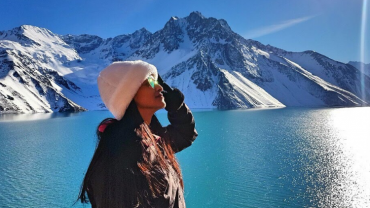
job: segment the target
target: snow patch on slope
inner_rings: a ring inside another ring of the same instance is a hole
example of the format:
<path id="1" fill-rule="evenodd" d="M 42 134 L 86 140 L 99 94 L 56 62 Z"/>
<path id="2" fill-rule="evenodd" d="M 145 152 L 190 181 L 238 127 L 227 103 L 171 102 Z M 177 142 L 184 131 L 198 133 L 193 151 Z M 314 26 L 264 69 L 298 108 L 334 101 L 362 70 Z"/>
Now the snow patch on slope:
<path id="1" fill-rule="evenodd" d="M 221 69 L 221 72 L 224 73 L 226 77 L 237 92 L 237 94 L 242 96 L 244 99 L 248 101 L 248 103 L 254 107 L 262 108 L 271 107 L 285 107 L 285 105 L 280 102 L 268 93 L 263 89 L 247 79 L 239 72 L 235 72 L 235 71 L 230 72 L 227 70 Z M 243 101 L 240 102 L 243 103 Z"/>

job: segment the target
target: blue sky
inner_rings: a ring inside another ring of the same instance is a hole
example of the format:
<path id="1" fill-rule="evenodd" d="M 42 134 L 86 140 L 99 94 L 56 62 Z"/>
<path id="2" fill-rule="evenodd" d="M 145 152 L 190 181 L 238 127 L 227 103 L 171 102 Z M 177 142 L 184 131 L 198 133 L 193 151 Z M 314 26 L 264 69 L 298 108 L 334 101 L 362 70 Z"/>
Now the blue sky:
<path id="1" fill-rule="evenodd" d="M 370 22 L 362 22 L 362 8 L 365 0 L 233 0 L 188 0 L 184 1 L 158 0 L 139 0 L 133 1 L 117 0 L 1 0 L 1 7 L 0 30 L 8 30 L 24 24 L 28 24 L 46 28 L 57 34 L 93 34 L 104 38 L 131 33 L 143 27 L 152 32 L 161 29 L 171 16 L 184 17 L 189 15 L 193 11 L 199 11 L 206 17 L 214 17 L 218 19 L 225 19 L 233 30 L 244 37 L 249 38 L 290 51 L 314 50 L 336 60 L 344 62 L 361 60 L 361 49 L 364 51 L 362 58 L 366 63 L 370 63 L 370 42 L 369 38 L 363 38 L 361 47 L 361 33 L 370 38 Z M 366 4 L 367 12 L 366 19 L 370 19 L 370 5 Z"/>

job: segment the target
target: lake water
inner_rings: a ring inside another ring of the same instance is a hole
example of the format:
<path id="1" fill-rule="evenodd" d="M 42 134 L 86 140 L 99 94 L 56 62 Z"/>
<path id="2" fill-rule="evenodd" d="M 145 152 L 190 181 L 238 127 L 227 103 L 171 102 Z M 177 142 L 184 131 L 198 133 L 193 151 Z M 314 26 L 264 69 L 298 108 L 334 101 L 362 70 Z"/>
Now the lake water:
<path id="1" fill-rule="evenodd" d="M 360 108 L 290 108 L 259 110 L 193 111 L 199 136 L 192 146 L 177 154 L 182 169 L 185 186 L 185 196 L 187 207 L 347 207 L 370 207 L 370 107 Z M 71 207 L 77 196 L 82 179 L 94 151 L 96 139 L 95 128 L 102 119 L 112 115 L 107 111 L 93 111 L 73 114 L 60 113 L 25 115 L 0 115 L 0 207 Z M 156 114 L 164 126 L 168 124 L 165 112 L 161 111 Z M 82 207 L 80 202 L 73 207 Z"/>

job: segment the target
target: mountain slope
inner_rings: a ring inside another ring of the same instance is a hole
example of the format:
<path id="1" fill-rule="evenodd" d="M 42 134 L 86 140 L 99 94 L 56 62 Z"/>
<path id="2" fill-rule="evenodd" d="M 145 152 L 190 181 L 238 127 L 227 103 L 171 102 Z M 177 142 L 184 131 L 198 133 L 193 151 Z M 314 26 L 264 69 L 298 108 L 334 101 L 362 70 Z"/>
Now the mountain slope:
<path id="1" fill-rule="evenodd" d="M 358 62 L 350 61 L 348 64 L 353 66 L 360 71 L 369 77 L 370 77 L 370 64 L 365 64 L 361 62 Z"/>
<path id="2" fill-rule="evenodd" d="M 161 30 L 151 33 L 144 28 L 129 34 L 106 39 L 91 35 L 56 35 L 46 29 L 30 26 L 24 26 L 0 33 L 0 94 L 1 92 L 0 105 L 5 107 L 0 112 L 43 112 L 87 109 L 92 110 L 105 109 L 96 86 L 96 79 L 100 71 L 113 61 L 142 59 L 155 65 L 165 81 L 172 86 L 179 88 L 185 94 L 185 100 L 191 108 L 216 108 L 220 109 L 277 107 L 292 106 L 350 106 L 367 105 L 370 101 L 370 79 L 361 75 L 361 72 L 351 65 L 338 62 L 313 51 L 291 52 L 251 40 L 247 40 L 233 32 L 225 20 L 205 17 L 198 12 L 193 12 L 185 18 L 171 17 Z M 363 78 L 365 85 L 360 85 Z M 8 98 L 8 94 L 15 99 Z"/>
<path id="3" fill-rule="evenodd" d="M 80 59 L 77 53 L 70 47 L 48 30 L 26 25 L 25 25 L 0 34 L 0 72 L 1 70 L 0 79 L 0 111 L 14 112 L 23 113 L 27 112 L 80 111 L 85 109 L 63 95 L 62 91 L 67 90 L 77 92 L 81 89 L 72 82 L 64 78 L 63 74 L 72 73 L 68 67 L 63 67 L 63 63 L 69 62 Z"/>

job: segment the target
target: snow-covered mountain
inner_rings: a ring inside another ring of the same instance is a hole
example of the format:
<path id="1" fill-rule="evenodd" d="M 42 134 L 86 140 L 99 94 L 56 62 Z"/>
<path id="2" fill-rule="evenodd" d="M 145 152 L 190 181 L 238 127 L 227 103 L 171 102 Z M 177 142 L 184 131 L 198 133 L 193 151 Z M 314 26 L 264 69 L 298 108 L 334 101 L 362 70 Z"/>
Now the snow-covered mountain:
<path id="1" fill-rule="evenodd" d="M 296 106 L 348 106 L 367 105 L 370 101 L 370 78 L 351 65 L 335 61 L 321 54 L 312 51 L 298 52 L 290 52 L 251 40 L 247 40 L 233 32 L 225 20 L 205 17 L 198 12 L 193 12 L 185 18 L 171 17 L 162 30 L 151 33 L 144 28 L 129 34 L 106 39 L 91 35 L 57 35 L 45 29 L 27 25 L 0 33 L 0 112 L 38 112 L 92 110 L 104 109 L 96 84 L 96 79 L 100 71 L 113 61 L 142 59 L 155 65 L 161 75 L 168 84 L 178 88 L 184 93 L 187 104 L 193 108 L 216 108 L 221 109 Z M 365 87 L 361 86 L 361 79 L 364 79 Z"/>
<path id="2" fill-rule="evenodd" d="M 366 75 L 370 77 L 370 63 L 368 64 L 367 64 L 360 62 L 351 61 L 347 64 L 349 64 L 355 67 L 359 70 Z"/>
<path id="3" fill-rule="evenodd" d="M 62 76 L 72 72 L 68 67 L 64 66 L 65 63 L 76 61 L 81 59 L 74 49 L 69 46 L 55 34 L 46 29 L 25 25 L 5 32 L 0 32 L 0 112 L 42 112 L 65 111 L 75 111 L 86 110 L 80 106 L 63 94 L 62 90 L 67 90 L 77 93 L 81 91 L 80 87 Z"/>

